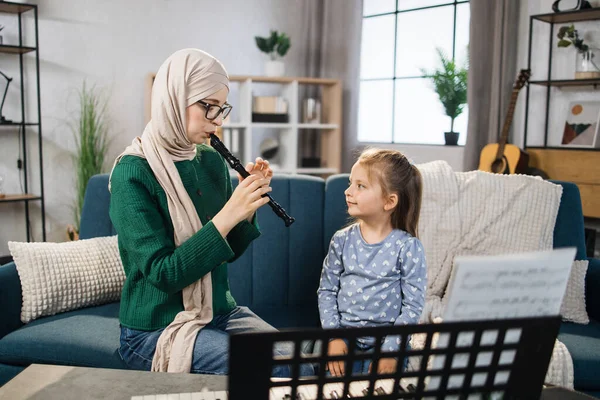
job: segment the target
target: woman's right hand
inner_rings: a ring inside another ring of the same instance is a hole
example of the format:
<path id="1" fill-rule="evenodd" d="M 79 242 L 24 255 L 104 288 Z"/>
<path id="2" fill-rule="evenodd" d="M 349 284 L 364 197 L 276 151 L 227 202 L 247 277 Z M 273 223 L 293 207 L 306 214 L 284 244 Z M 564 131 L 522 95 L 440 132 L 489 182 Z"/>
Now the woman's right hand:
<path id="1" fill-rule="evenodd" d="M 273 190 L 269 185 L 269 180 L 260 177 L 260 175 L 254 174 L 242 180 L 233 192 L 230 198 L 222 209 L 212 220 L 213 223 L 222 236 L 226 237 L 230 230 L 240 222 L 252 216 L 258 209 L 269 202 L 269 198 L 261 196 Z"/>

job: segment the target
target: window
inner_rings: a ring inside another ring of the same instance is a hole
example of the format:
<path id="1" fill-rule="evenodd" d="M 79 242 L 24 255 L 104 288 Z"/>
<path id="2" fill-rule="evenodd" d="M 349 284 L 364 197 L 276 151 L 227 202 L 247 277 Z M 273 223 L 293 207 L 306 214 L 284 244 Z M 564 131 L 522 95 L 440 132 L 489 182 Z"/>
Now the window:
<path id="1" fill-rule="evenodd" d="M 468 55 L 470 10 L 468 0 L 364 0 L 361 50 L 358 140 L 362 142 L 427 144 L 444 144 L 444 132 L 450 131 L 451 120 L 446 115 L 437 95 L 434 91 L 431 80 L 423 77 L 421 69 L 432 70 L 440 66 L 436 48 L 440 48 L 448 55 L 452 55 L 460 65 L 464 65 Z M 468 111 L 466 105 L 463 112 L 454 122 L 454 131 L 460 132 L 459 144 L 465 144 L 467 129 Z"/>

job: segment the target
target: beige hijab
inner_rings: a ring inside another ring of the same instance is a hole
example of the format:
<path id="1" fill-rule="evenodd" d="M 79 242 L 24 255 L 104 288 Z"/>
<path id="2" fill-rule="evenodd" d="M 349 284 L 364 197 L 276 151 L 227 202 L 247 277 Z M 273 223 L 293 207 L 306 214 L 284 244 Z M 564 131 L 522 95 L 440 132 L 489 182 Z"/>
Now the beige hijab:
<path id="1" fill-rule="evenodd" d="M 146 158 L 155 176 L 166 194 L 170 216 L 173 223 L 175 245 L 179 246 L 202 228 L 202 224 L 173 162 L 193 159 L 196 154 L 196 147 L 186 136 L 186 108 L 199 100 L 206 98 L 224 88 L 229 88 L 228 76 L 222 64 L 212 56 L 198 49 L 185 49 L 176 52 L 165 61 L 157 73 L 153 85 L 151 103 L 151 118 L 141 137 L 137 137 L 115 161 L 115 167 L 123 156 L 130 155 Z M 160 335 L 152 365 L 152 371 L 171 372 L 190 372 L 195 341 L 198 332 L 213 319 L 211 274 L 208 273 L 198 281 L 183 289 L 183 299 L 184 311 L 178 313 L 174 320 Z"/>

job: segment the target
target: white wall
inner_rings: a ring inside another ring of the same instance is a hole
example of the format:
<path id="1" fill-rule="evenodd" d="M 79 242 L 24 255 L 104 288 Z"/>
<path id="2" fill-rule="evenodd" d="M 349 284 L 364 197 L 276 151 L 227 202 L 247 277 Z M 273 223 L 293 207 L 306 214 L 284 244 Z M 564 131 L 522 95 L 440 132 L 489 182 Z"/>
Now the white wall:
<path id="1" fill-rule="evenodd" d="M 564 124 L 569 103 L 573 101 L 600 100 L 600 94 L 595 90 L 567 89 L 552 88 L 551 93 L 548 134 L 548 146 L 554 146 L 559 145 L 562 137 Z M 546 87 L 531 85 L 530 89 L 529 118 L 528 122 L 527 141 L 527 146 L 538 146 L 543 145 L 545 123 Z M 553 0 L 530 0 L 521 2 L 519 29 L 518 58 L 517 69 L 527 68 L 528 43 L 530 16 L 536 14 L 551 13 Z M 532 46 L 532 73 L 531 80 L 543 80 L 547 78 L 550 24 L 534 21 L 534 26 Z M 565 49 L 556 47 L 557 39 L 556 34 L 561 25 L 556 23 L 553 35 L 553 42 L 552 79 L 574 79 L 575 67 L 575 50 L 571 47 Z M 514 143 L 523 147 L 523 142 L 525 115 L 526 91 L 522 90 L 519 96 L 513 123 Z M 585 32 L 584 37 L 587 42 L 600 48 L 600 29 L 597 21 L 576 23 L 576 29 Z"/>
<path id="2" fill-rule="evenodd" d="M 144 80 L 148 73 L 155 72 L 166 57 L 176 50 L 188 47 L 198 47 L 221 59 L 230 74 L 262 75 L 265 57 L 255 46 L 254 35 L 266 36 L 270 29 L 284 30 L 291 37 L 292 47 L 286 58 L 286 75 L 305 75 L 307 25 L 303 20 L 306 3 L 314 0 L 126 0 L 53 0 L 39 2 L 39 29 L 43 134 L 44 180 L 46 195 L 46 225 L 49 241 L 64 241 L 66 224 L 73 223 L 74 177 L 71 156 L 74 150 L 74 140 L 68 124 L 77 109 L 77 92 L 84 80 L 107 89 L 110 94 L 109 110 L 112 123 L 110 161 L 143 129 L 143 110 Z M 0 127 L 0 174 L 6 178 L 6 192 L 20 192 L 16 167 L 18 152 L 17 133 Z M 0 204 L 0 255 L 8 253 L 7 240 L 25 241 L 24 213 L 21 204 Z M 17 57 L 1 55 L 0 70 L 15 78 L 11 84 L 3 115 L 11 119 L 20 120 L 19 86 Z M 18 42 L 16 18 L 2 16 L 0 23 L 8 26 L 3 31 L 5 43 L 14 44 Z M 32 203 L 32 221 L 35 240 L 41 240 L 39 205 Z M 38 183 L 37 152 L 31 152 L 30 178 Z M 33 118 L 37 118 L 34 90 L 27 108 Z M 33 55 L 26 55 L 27 71 L 35 72 Z M 32 29 L 27 30 L 27 43 L 33 44 Z M 40 188 L 36 183 L 29 190 L 38 194 Z M 29 140 L 31 147 L 37 149 L 36 142 Z M 4 90 L 4 81 L 0 79 L 0 90 Z M 34 76 L 28 73 L 31 83 Z"/>

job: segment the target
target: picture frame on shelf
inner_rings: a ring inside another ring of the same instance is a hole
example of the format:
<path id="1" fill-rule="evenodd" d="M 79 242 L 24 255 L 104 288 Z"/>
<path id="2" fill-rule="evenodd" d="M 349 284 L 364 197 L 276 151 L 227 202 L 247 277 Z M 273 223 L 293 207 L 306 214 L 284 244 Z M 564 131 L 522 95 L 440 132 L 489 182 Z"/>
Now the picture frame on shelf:
<path id="1" fill-rule="evenodd" d="M 599 129 L 600 123 L 600 101 L 574 101 L 569 103 L 562 136 L 561 146 L 580 148 L 596 148 L 600 147 Z"/>

